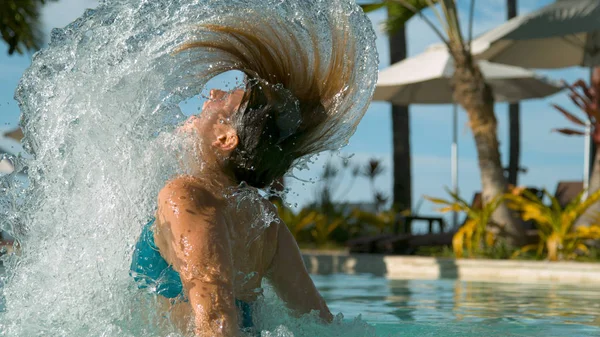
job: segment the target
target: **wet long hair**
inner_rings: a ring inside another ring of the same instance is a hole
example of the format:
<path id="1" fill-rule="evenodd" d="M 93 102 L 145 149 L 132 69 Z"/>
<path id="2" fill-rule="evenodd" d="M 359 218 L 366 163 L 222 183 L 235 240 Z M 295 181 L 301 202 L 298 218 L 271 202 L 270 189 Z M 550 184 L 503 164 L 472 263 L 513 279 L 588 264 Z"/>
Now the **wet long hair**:
<path id="1" fill-rule="evenodd" d="M 231 171 L 237 180 L 258 188 L 264 188 L 285 174 L 298 158 L 341 146 L 339 133 L 345 130 L 354 130 L 365 111 L 354 111 L 351 117 L 353 91 L 357 90 L 353 71 L 356 49 L 347 19 L 342 15 L 332 18 L 328 27 L 305 26 L 301 29 L 289 22 L 259 13 L 244 12 L 244 16 L 224 18 L 217 24 L 207 24 L 199 27 L 203 38 L 184 44 L 179 51 L 201 48 L 212 55 L 215 65 L 212 70 L 216 74 L 232 70 L 239 70 L 246 74 L 246 88 L 239 110 L 233 114 L 230 121 L 239 136 L 239 144 L 225 163 L 227 169 Z"/>

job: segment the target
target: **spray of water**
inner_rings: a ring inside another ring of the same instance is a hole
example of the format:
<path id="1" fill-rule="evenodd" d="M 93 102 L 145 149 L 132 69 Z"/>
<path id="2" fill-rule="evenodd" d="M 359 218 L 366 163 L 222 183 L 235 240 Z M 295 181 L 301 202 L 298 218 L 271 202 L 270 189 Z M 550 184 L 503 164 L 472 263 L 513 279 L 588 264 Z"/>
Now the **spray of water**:
<path id="1" fill-rule="evenodd" d="M 23 184 L 13 175 L 0 177 L 0 228 L 12 234 L 20 244 L 19 253 L 3 258 L 6 272 L 0 280 L 4 309 L 0 309 L 0 336 L 177 336 L 177 331 L 154 308 L 154 299 L 136 288 L 128 273 L 133 246 L 143 224 L 153 213 L 157 193 L 165 181 L 181 170 L 178 154 L 187 146 L 173 131 L 184 118 L 178 104 L 200 93 L 222 61 L 202 50 L 179 54 L 174 52 L 185 42 L 204 38 L 195 28 L 200 24 L 218 23 L 227 18 L 253 13 L 277 19 L 303 39 L 307 26 L 323 28 L 319 44 L 327 44 L 330 38 L 326 32 L 344 16 L 357 50 L 352 79 L 348 85 L 358 89 L 338 107 L 356 109 L 328 146 L 334 148 L 344 145 L 368 104 L 376 80 L 377 58 L 371 24 L 353 0 L 106 0 L 63 29 L 53 29 L 49 47 L 35 54 L 31 66 L 23 76 L 16 93 L 21 110 L 25 149 L 33 158 L 10 158 L 20 171 L 27 170 L 29 184 Z M 314 317 L 290 318 L 276 299 L 269 300 L 268 293 L 260 312 L 264 336 L 370 336 L 373 332 L 362 322 L 344 323 L 340 320 L 327 328 L 314 323 Z"/>

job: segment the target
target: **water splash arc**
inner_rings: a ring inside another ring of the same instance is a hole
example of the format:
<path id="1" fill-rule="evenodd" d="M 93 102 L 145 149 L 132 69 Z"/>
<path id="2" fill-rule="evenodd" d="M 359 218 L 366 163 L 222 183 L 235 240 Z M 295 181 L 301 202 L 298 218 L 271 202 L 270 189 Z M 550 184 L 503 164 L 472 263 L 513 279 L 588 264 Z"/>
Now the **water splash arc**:
<path id="1" fill-rule="evenodd" d="M 284 22 L 301 37 L 307 26 L 324 27 L 318 43 L 325 45 L 331 41 L 326 28 L 335 23 L 335 18 L 346 17 L 357 53 L 353 60 L 352 87 L 359 88 L 343 102 L 338 102 L 340 108 L 356 110 L 328 145 L 332 150 L 345 144 L 368 105 L 376 83 L 377 56 L 372 25 L 353 0 L 217 0 L 105 0 L 95 9 L 91 9 L 65 28 L 52 30 L 49 46 L 35 54 L 16 91 L 22 114 L 21 123 L 25 134 L 24 147 L 32 158 L 18 158 L 19 165 L 27 168 L 29 186 L 1 177 L 12 192 L 0 195 L 0 206 L 5 216 L 0 219 L 0 228 L 9 231 L 21 243 L 22 253 L 4 259 L 7 274 L 0 280 L 5 309 L 0 314 L 0 336 L 156 336 L 176 333 L 148 309 L 153 303 L 137 291 L 128 274 L 133 245 L 142 225 L 153 212 L 157 193 L 166 180 L 179 172 L 177 153 L 187 144 L 172 132 L 184 117 L 178 104 L 200 93 L 222 62 L 205 50 L 182 53 L 175 52 L 185 42 L 203 37 L 198 25 L 223 23 L 236 15 L 252 12 Z M 322 329 L 310 331 L 310 318 L 304 331 L 280 317 L 269 321 L 274 324 L 268 336 L 328 335 Z M 348 332 L 345 336 L 370 335 L 365 324 L 355 322 L 345 327 L 340 322 L 337 328 Z"/>

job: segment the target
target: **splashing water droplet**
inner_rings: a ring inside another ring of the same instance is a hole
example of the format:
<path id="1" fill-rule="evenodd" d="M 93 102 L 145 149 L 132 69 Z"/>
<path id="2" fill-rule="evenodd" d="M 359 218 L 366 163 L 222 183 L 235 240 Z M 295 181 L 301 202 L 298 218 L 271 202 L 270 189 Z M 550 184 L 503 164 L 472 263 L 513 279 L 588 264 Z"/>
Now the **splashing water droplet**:
<path id="1" fill-rule="evenodd" d="M 1 277 L 4 312 L 0 312 L 0 335 L 8 337 L 46 335 L 75 336 L 175 336 L 172 331 L 164 332 L 160 313 L 151 311 L 156 307 L 156 298 L 136 289 L 128 272 L 133 247 L 142 226 L 155 212 L 157 194 L 167 179 L 184 171 L 179 164 L 187 159 L 178 154 L 190 152 L 190 141 L 173 132 L 184 116 L 178 104 L 199 94 L 217 70 L 232 66 L 205 49 L 181 53 L 174 52 L 185 42 L 208 37 L 207 33 L 198 30 L 199 25 L 230 23 L 251 12 L 280 28 L 287 27 L 305 41 L 310 41 L 306 27 L 318 27 L 318 44 L 326 51 L 331 38 L 328 27 L 346 25 L 357 53 L 347 64 L 352 67 L 352 82 L 346 90 L 352 95 L 335 98 L 329 113 L 348 111 L 324 146 L 332 149 L 343 145 L 353 132 L 371 97 L 376 80 L 378 61 L 374 46 L 375 36 L 370 22 L 352 0 L 281 0 L 247 1 L 231 0 L 209 1 L 183 0 L 103 0 L 96 9 L 86 11 L 82 17 L 65 27 L 52 30 L 49 47 L 34 54 L 31 67 L 24 73 L 15 94 L 22 112 L 21 124 L 26 137 L 22 143 L 32 158 L 15 158 L 15 173 L 0 177 L 0 186 L 7 191 L 0 196 L 0 208 L 8 214 L 0 217 L 0 227 L 22 242 L 20 253 L 4 257 L 8 277 Z M 337 324 L 333 327 L 319 326 L 306 317 L 299 325 L 280 305 L 267 301 L 261 319 L 267 336 L 374 336 L 365 323 Z M 272 213 L 258 209 L 264 215 L 252 227 L 256 231 L 276 221 Z M 329 62 L 330 52 L 322 52 L 323 67 Z M 298 161 L 299 167 L 305 167 L 310 158 Z M 19 178 L 26 169 L 28 177 L 27 183 Z M 348 17 L 348 22 L 340 21 L 341 16 Z"/>

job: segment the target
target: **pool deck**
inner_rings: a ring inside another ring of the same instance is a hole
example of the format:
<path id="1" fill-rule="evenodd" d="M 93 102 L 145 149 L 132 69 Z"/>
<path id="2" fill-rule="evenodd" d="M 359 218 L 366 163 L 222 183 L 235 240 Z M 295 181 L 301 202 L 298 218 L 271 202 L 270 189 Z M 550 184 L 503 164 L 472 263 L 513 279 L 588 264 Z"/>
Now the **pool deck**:
<path id="1" fill-rule="evenodd" d="M 390 279 L 457 279 L 467 281 L 522 283 L 550 283 L 600 285 L 600 263 L 560 262 L 503 260 L 460 259 L 388 255 L 366 254 L 350 254 L 345 252 L 325 251 L 313 251 L 303 250 L 303 258 L 309 272 L 313 274 L 321 274 L 344 273 L 348 274 L 365 273 L 380 276 L 384 276 Z"/>

